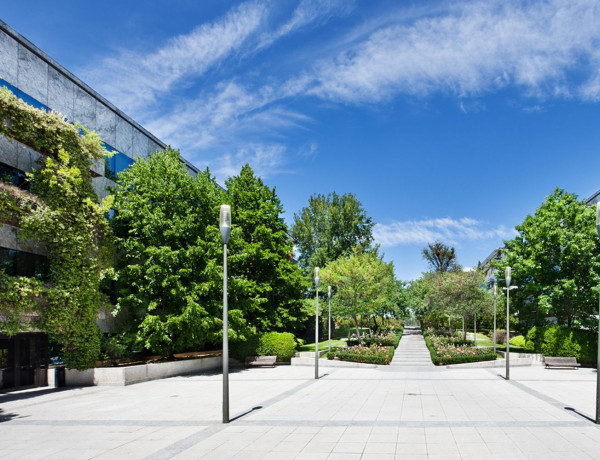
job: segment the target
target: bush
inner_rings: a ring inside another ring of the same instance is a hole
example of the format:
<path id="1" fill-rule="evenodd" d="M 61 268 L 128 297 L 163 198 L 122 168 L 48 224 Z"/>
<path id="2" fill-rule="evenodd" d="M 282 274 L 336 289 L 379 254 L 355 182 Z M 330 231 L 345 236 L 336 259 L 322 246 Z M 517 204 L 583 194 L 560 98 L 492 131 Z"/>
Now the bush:
<path id="1" fill-rule="evenodd" d="M 431 335 L 425 338 L 425 340 L 430 352 L 431 358 L 435 365 L 443 365 L 464 363 L 484 361 L 495 360 L 496 356 L 492 349 L 480 349 L 462 344 L 456 344 L 449 341 L 450 337 L 442 337 Z"/>
<path id="2" fill-rule="evenodd" d="M 496 332 L 496 343 L 498 344 L 507 342 L 506 341 L 506 330 L 502 329 L 497 329 Z M 492 331 L 492 335 L 493 337 L 493 333 Z"/>
<path id="3" fill-rule="evenodd" d="M 257 355 L 257 349 L 259 345 L 259 335 L 254 335 L 246 338 L 246 340 L 238 340 L 230 342 L 229 351 L 230 357 L 242 362 L 244 361 L 247 356 L 253 356 Z"/>
<path id="4" fill-rule="evenodd" d="M 286 333 L 271 332 L 263 334 L 260 338 L 258 346 L 256 351 L 259 356 L 269 356 L 276 355 L 278 361 L 290 361 L 296 350 L 296 343 L 294 335 L 291 333 Z"/>
<path id="5" fill-rule="evenodd" d="M 565 326 L 548 326 L 546 327 L 534 327 L 529 330 L 526 336 L 526 343 L 525 348 L 538 353 L 542 353 L 546 356 L 569 357 L 569 356 L 576 357 L 580 363 L 588 364 L 592 364 L 596 363 L 597 357 L 597 334 L 587 330 L 572 329 Z"/>
<path id="6" fill-rule="evenodd" d="M 386 365 L 390 363 L 394 354 L 394 346 L 385 346 L 371 345 L 370 347 L 362 346 L 356 346 L 345 348 L 339 348 L 327 354 L 328 359 L 337 358 L 344 361 Z"/>
<path id="7" fill-rule="evenodd" d="M 525 337 L 522 335 L 518 335 L 520 336 L 516 336 L 511 339 L 510 340 L 510 345 L 518 347 L 525 348 L 526 342 Z"/>
<path id="8" fill-rule="evenodd" d="M 397 347 L 402 336 L 403 330 L 402 328 L 394 332 L 390 332 L 384 335 L 380 335 L 370 336 L 361 337 L 361 341 L 360 345 L 365 346 L 377 345 L 382 346 L 391 346 L 395 348 Z M 355 346 L 359 345 L 358 338 L 357 340 L 355 334 L 347 343 L 348 346 Z"/>

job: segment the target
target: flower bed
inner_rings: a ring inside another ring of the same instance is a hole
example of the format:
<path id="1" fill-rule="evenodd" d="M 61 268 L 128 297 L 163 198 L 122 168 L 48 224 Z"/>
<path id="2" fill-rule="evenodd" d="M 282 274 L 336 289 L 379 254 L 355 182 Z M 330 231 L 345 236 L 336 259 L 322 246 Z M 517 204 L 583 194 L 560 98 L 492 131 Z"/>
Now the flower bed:
<path id="1" fill-rule="evenodd" d="M 356 346 L 345 348 L 339 348 L 327 354 L 328 359 L 332 359 L 337 358 L 344 361 L 386 365 L 390 363 L 394 354 L 394 346 L 386 346 L 373 345 L 369 346 Z"/>
<path id="2" fill-rule="evenodd" d="M 430 351 L 432 360 L 435 365 L 442 365 L 466 363 L 495 360 L 496 356 L 492 349 L 479 349 L 468 345 L 452 343 L 448 341 L 449 337 L 443 337 L 430 335 L 424 338 Z"/>
<path id="3" fill-rule="evenodd" d="M 367 346 L 373 345 L 397 347 L 402 336 L 403 329 L 399 329 L 394 332 L 391 331 L 386 334 L 382 335 L 368 336 L 361 337 L 361 341 L 360 345 Z M 348 346 L 352 346 L 359 345 L 358 340 L 354 334 L 353 337 L 348 342 Z"/>

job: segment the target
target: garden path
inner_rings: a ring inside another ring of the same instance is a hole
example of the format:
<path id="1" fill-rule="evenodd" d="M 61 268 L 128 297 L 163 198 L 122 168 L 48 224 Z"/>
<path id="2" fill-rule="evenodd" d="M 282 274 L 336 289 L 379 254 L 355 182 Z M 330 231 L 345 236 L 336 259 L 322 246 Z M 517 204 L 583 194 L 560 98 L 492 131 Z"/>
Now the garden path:
<path id="1" fill-rule="evenodd" d="M 434 367 L 430 355 L 429 351 L 426 345 L 420 328 L 411 328 L 407 327 L 394 354 L 391 364 L 392 367 Z"/>

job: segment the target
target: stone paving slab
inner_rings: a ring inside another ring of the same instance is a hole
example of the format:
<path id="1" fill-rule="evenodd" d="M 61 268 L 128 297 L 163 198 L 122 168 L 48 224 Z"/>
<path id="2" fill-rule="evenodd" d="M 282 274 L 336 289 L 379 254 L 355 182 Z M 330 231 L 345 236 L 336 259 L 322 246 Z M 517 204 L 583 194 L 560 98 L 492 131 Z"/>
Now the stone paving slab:
<path id="1" fill-rule="evenodd" d="M 600 458 L 600 429 L 586 418 L 595 408 L 595 370 L 563 371 L 535 367 L 511 369 L 512 381 L 505 381 L 497 369 L 462 369 L 430 368 L 382 369 L 322 368 L 322 378 L 314 381 L 314 370 L 309 367 L 283 366 L 239 371 L 230 376 L 232 417 L 244 414 L 227 425 L 221 423 L 221 375 L 214 374 L 179 377 L 124 387 L 100 387 L 0 395 L 0 447 L 2 459 L 23 458 L 90 458 L 267 459 L 438 458 L 477 459 L 520 458 L 527 459 Z"/>

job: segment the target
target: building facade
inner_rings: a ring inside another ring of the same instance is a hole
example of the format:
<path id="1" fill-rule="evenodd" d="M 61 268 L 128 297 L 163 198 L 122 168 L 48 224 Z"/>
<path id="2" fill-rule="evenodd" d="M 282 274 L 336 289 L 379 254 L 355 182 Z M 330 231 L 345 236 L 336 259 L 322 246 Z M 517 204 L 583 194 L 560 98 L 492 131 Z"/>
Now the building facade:
<path id="1" fill-rule="evenodd" d="M 100 199 L 107 195 L 107 187 L 113 186 L 116 174 L 131 165 L 136 157 L 145 157 L 154 152 L 166 148 L 165 144 L 8 25 L 0 20 L 0 87 L 7 88 L 26 103 L 41 110 L 59 112 L 67 121 L 79 123 L 87 129 L 98 133 L 107 150 L 114 154 L 105 161 L 99 161 L 92 169 L 94 187 Z M 37 333 L 25 333 L 12 337 L 3 336 L 0 330 L 0 391 L 46 385 L 43 369 L 47 362 L 44 340 Z M 8 223 L 0 223 L 0 265 L 9 275 L 34 276 L 42 274 L 48 268 L 44 249 L 37 245 L 20 241 L 17 237 L 18 229 Z M 25 174 L 36 167 L 41 154 L 18 142 L 0 135 L 0 181 L 24 188 L 28 187 Z M 184 161 L 189 173 L 195 176 L 198 171 L 193 165 Z"/>

